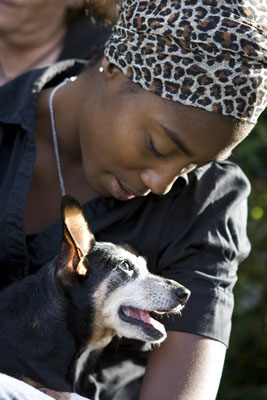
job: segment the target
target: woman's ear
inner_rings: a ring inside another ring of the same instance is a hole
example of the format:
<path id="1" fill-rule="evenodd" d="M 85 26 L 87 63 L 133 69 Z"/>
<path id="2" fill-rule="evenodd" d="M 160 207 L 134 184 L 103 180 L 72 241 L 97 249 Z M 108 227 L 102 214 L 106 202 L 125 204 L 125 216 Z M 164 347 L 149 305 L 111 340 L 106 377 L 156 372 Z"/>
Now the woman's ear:
<path id="1" fill-rule="evenodd" d="M 101 61 L 99 65 L 99 72 L 104 75 L 103 76 L 104 80 L 108 81 L 113 79 L 116 78 L 122 74 L 120 70 L 113 64 L 109 62 L 105 56 L 104 56 Z"/>

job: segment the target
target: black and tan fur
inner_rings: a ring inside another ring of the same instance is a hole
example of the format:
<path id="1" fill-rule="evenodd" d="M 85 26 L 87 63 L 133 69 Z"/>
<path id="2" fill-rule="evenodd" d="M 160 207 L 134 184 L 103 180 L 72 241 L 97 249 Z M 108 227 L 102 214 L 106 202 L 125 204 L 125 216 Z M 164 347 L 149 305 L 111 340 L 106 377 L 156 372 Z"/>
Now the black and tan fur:
<path id="1" fill-rule="evenodd" d="M 38 387 L 45 387 L 57 392 L 77 392 L 86 396 L 86 385 L 92 364 L 99 354 L 115 335 L 156 343 L 161 343 L 166 337 L 165 327 L 150 316 L 148 312 L 163 314 L 167 312 L 180 312 L 189 297 L 189 291 L 176 282 L 153 275 L 148 272 L 144 258 L 130 252 L 123 247 L 109 243 L 96 241 L 86 222 L 79 203 L 69 196 L 64 196 L 62 203 L 62 212 L 64 232 L 61 249 L 58 256 L 50 263 L 42 268 L 38 273 L 8 287 L 0 296 L 0 371 L 31 383 Z M 56 398 L 67 398 L 65 394 L 60 395 Z"/>

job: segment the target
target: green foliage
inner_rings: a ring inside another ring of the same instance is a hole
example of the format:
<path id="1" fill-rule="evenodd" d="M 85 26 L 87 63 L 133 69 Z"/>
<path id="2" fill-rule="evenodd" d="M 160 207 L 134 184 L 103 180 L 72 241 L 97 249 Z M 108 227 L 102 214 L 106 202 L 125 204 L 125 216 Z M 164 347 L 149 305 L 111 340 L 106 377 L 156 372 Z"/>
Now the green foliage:
<path id="1" fill-rule="evenodd" d="M 252 190 L 249 200 L 248 231 L 252 246 L 252 251 L 247 260 L 242 263 L 239 269 L 239 279 L 235 289 L 235 309 L 233 319 L 233 326 L 230 346 L 227 355 L 224 372 L 217 400 L 267 400 L 267 183 L 267 111 L 264 112 L 253 131 L 247 139 L 239 145 L 235 153 L 236 160 L 250 179 Z"/>

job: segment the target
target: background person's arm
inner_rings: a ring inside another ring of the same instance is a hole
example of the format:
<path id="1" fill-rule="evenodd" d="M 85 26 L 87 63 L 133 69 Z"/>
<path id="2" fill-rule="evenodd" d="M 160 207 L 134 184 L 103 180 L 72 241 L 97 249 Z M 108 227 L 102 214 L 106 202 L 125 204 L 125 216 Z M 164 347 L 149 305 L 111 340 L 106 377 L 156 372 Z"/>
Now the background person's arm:
<path id="1" fill-rule="evenodd" d="M 168 333 L 168 337 L 162 345 L 151 352 L 142 386 L 141 393 L 138 400 L 214 400 L 216 397 L 224 363 L 226 348 L 222 343 L 200 336 L 192 334 L 172 331 Z"/>

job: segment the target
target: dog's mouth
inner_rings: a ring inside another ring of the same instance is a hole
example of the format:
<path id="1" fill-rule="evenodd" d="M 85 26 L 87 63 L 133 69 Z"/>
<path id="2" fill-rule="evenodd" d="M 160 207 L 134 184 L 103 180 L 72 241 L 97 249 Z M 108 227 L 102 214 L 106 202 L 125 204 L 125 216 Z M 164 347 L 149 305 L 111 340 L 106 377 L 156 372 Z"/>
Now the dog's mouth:
<path id="1" fill-rule="evenodd" d="M 140 326 L 146 335 L 151 338 L 151 340 L 157 341 L 165 337 L 166 333 L 164 325 L 158 321 L 151 317 L 148 311 L 129 306 L 121 306 L 119 309 L 119 317 L 125 322 L 129 324 L 134 325 Z M 165 312 L 162 310 L 155 311 L 152 312 L 158 312 L 162 314 Z"/>

